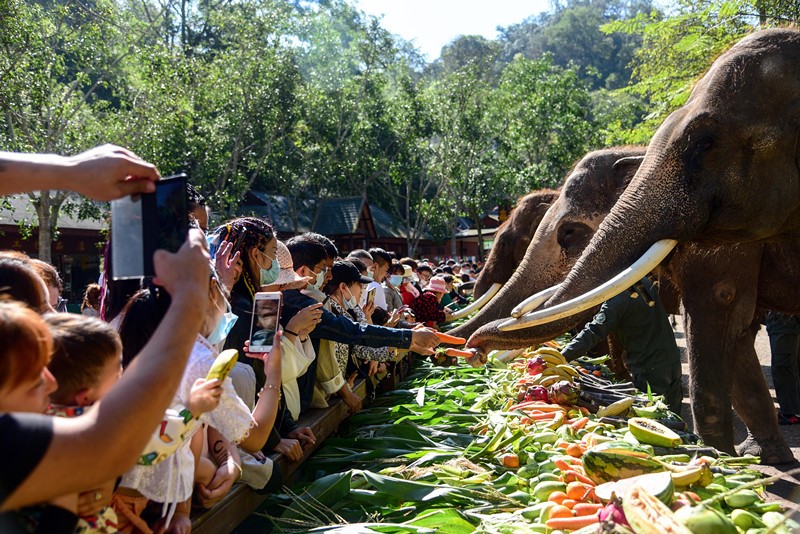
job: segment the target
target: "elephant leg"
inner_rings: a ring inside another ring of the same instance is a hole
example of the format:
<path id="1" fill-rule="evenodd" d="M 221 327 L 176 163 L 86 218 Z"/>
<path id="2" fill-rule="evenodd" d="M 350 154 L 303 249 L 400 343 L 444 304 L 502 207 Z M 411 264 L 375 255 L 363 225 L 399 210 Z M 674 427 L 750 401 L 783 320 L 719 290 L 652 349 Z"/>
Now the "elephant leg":
<path id="1" fill-rule="evenodd" d="M 687 351 L 690 378 L 689 385 L 692 414 L 696 433 L 709 445 L 731 454 L 735 454 L 731 405 L 731 382 L 730 369 L 725 352 L 715 338 L 718 334 L 714 332 L 715 327 L 723 326 L 716 324 L 709 326 L 706 313 L 687 306 L 684 317 L 687 340 Z"/>
<path id="2" fill-rule="evenodd" d="M 765 464 L 776 464 L 794 461 L 794 457 L 779 428 L 775 410 L 764 374 L 754 348 L 755 337 L 758 330 L 758 324 L 751 326 L 749 335 L 743 336 L 735 351 L 735 362 L 732 366 L 735 371 L 732 375 L 733 384 L 732 391 L 733 406 L 748 428 L 748 438 L 736 448 L 739 454 L 750 454 L 761 457 L 761 462 Z"/>
<path id="3" fill-rule="evenodd" d="M 760 247 L 752 245 L 714 248 L 712 252 L 688 247 L 675 259 L 681 264 L 678 273 L 683 300 L 687 348 L 690 372 L 690 391 L 695 430 L 707 444 L 735 455 L 731 406 L 733 374 L 742 372 L 736 368 L 737 358 L 731 356 L 749 343 L 752 351 L 752 336 L 750 328 L 755 311 L 760 253 Z"/>

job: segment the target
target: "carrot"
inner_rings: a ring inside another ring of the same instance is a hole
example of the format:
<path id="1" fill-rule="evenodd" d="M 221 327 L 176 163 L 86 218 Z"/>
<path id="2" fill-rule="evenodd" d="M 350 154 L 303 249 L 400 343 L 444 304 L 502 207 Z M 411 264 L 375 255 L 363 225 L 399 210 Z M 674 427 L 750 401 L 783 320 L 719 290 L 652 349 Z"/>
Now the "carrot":
<path id="1" fill-rule="evenodd" d="M 577 458 L 581 457 L 583 455 L 584 451 L 583 447 L 577 443 L 570 443 L 568 447 L 566 447 L 566 453 L 571 456 Z"/>
<path id="2" fill-rule="evenodd" d="M 568 518 L 572 518 L 573 514 L 571 510 L 564 506 L 558 504 L 550 508 L 548 516 L 549 519 Z"/>
<path id="3" fill-rule="evenodd" d="M 556 342 L 551 340 L 544 343 L 542 344 L 544 345 L 554 349 L 559 350 L 561 349 L 561 346 Z"/>
<path id="4" fill-rule="evenodd" d="M 441 343 L 457 345 L 466 345 L 467 339 L 454 336 L 441 332 L 435 332 L 435 333 Z"/>
<path id="5" fill-rule="evenodd" d="M 565 472 L 569 471 L 573 471 L 572 466 L 566 462 L 563 458 L 558 458 L 553 460 L 554 465 L 560 470 Z"/>
<path id="6" fill-rule="evenodd" d="M 597 514 L 603 507 L 603 505 L 595 503 L 577 503 L 573 508 L 573 512 L 578 516 L 589 516 Z"/>
<path id="7" fill-rule="evenodd" d="M 546 522 L 547 529 L 560 530 L 577 530 L 600 522 L 599 514 L 588 516 L 555 517 L 552 517 L 552 511 L 551 516 Z"/>
<path id="8" fill-rule="evenodd" d="M 562 476 L 563 481 L 567 483 L 575 481 L 578 481 L 588 485 L 595 486 L 595 483 L 588 477 L 572 469 L 564 471 L 562 468 L 563 473 Z"/>
<path id="9" fill-rule="evenodd" d="M 444 351 L 447 356 L 456 357 L 466 357 L 464 358 L 472 357 L 476 354 L 472 351 L 468 350 L 464 350 L 452 348 L 448 348 Z"/>
<path id="10" fill-rule="evenodd" d="M 570 426 L 572 430 L 579 430 L 585 427 L 589 420 L 589 418 L 585 416 L 584 416 L 572 423 Z"/>
<path id="11" fill-rule="evenodd" d="M 561 505 L 573 510 L 574 506 L 578 503 L 578 501 L 574 499 L 567 498 L 562 501 Z"/>
<path id="12" fill-rule="evenodd" d="M 547 500 L 554 503 L 561 504 L 567 497 L 566 493 L 559 491 L 554 491 L 549 495 Z"/>

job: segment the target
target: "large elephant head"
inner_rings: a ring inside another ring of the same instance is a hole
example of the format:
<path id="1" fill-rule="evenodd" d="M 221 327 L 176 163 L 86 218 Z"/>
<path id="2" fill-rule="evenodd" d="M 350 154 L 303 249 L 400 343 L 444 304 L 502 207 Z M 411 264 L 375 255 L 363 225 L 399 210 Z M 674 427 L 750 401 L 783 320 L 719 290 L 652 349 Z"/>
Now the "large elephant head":
<path id="1" fill-rule="evenodd" d="M 766 240 L 796 232 L 800 227 L 800 30 L 774 29 L 753 33 L 719 57 L 693 90 L 685 106 L 671 114 L 654 135 L 640 168 L 556 293 L 545 304 L 544 309 L 514 321 L 495 322 L 484 326 L 471 337 L 469 345 L 484 350 L 528 345 L 549 339 L 576 325 L 578 316 L 563 316 L 589 307 L 594 301 L 607 299 L 642 273 L 632 273 L 630 281 L 618 279 L 611 292 L 595 291 L 591 299 L 583 298 L 586 293 L 623 272 L 656 242 L 696 241 L 706 244 Z M 662 251 L 648 263 L 648 268 L 668 253 Z"/>
<path id="2" fill-rule="evenodd" d="M 532 294 L 561 282 L 579 257 L 603 219 L 608 213 L 634 175 L 645 152 L 644 147 L 622 147 L 591 152 L 579 161 L 567 177 L 558 197 L 546 212 L 537 228 L 528 229 L 533 236 L 521 262 L 513 264 L 514 273 L 496 296 L 468 322 L 452 331 L 454 335 L 466 337 L 488 322 L 507 317 L 515 306 Z"/>
<path id="3" fill-rule="evenodd" d="M 522 260 L 535 231 L 549 208 L 560 194 L 557 190 L 545 189 L 532 192 L 520 198 L 507 220 L 496 231 L 493 246 L 484 266 L 477 279 L 473 294 L 477 298 L 484 294 L 493 283 L 505 284 L 511 277 L 516 267 Z"/>

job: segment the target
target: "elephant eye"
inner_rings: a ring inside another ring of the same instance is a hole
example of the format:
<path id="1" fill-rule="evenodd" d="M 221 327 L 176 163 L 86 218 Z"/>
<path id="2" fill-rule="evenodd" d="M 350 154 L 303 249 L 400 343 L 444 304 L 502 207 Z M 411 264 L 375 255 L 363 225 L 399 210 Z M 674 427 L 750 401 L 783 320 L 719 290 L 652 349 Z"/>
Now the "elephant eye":
<path id="1" fill-rule="evenodd" d="M 709 150 L 713 145 L 713 139 L 709 136 L 702 136 L 695 141 L 691 143 L 689 154 L 691 159 L 695 164 L 698 157 Z"/>

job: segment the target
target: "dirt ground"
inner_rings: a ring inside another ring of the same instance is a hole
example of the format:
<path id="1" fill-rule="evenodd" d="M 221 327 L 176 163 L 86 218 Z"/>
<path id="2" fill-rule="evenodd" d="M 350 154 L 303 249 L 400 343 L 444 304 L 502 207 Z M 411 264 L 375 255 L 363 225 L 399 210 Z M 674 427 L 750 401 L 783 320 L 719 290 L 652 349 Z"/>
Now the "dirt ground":
<path id="1" fill-rule="evenodd" d="M 785 475 L 786 472 L 800 468 L 800 425 L 790 425 L 788 426 L 780 426 L 785 439 L 791 448 L 795 459 L 793 463 L 776 466 L 759 466 L 760 470 L 769 476 L 784 474 L 784 479 L 769 487 L 768 491 L 770 500 L 782 501 L 784 505 L 793 507 L 799 511 L 795 518 L 800 514 L 800 474 L 792 476 Z M 684 388 L 685 397 L 681 416 L 691 425 L 691 411 L 688 396 L 688 367 L 685 354 L 685 338 L 681 318 L 677 317 L 677 325 L 675 329 L 676 339 L 682 353 Z M 757 336 L 756 343 L 756 350 L 763 370 L 766 376 L 774 402 L 775 394 L 771 376 L 769 340 L 763 325 Z M 738 443 L 744 440 L 746 436 L 746 426 L 734 415 L 735 423 L 736 442 Z M 775 406 L 777 411 L 777 402 Z"/>

